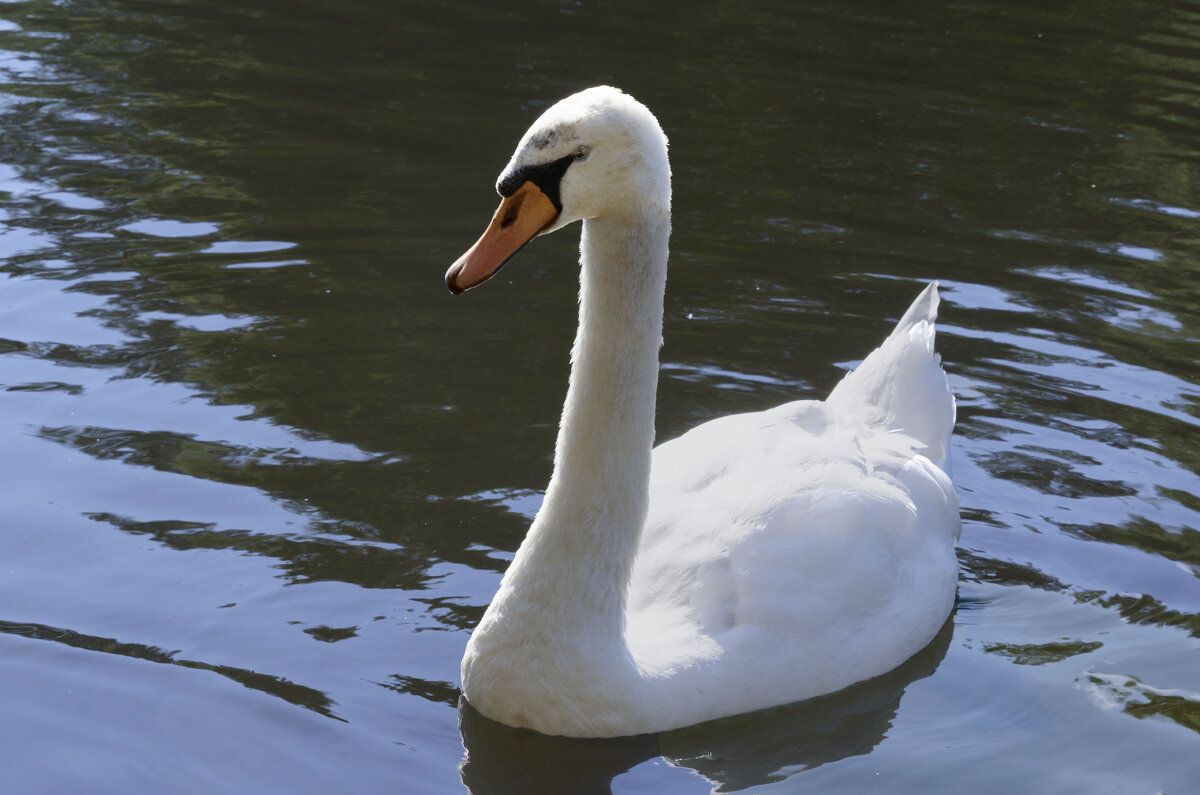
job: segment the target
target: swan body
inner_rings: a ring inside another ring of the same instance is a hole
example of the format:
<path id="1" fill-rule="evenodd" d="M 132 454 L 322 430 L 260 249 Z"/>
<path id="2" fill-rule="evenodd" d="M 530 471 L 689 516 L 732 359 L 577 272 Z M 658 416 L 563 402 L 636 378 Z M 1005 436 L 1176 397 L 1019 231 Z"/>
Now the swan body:
<path id="1" fill-rule="evenodd" d="M 957 579 L 958 499 L 946 470 L 955 403 L 933 345 L 938 289 L 930 283 L 883 343 L 823 401 L 796 401 L 767 411 L 717 418 L 653 449 L 655 404 L 670 221 L 670 180 L 666 138 L 647 108 L 614 88 L 585 90 L 550 107 L 525 135 L 497 184 L 503 200 L 484 236 L 447 272 L 447 285 L 457 294 L 486 280 L 532 237 L 582 219 L 580 317 L 552 475 L 542 507 L 467 647 L 462 663 L 463 695 L 479 712 L 496 721 L 553 735 L 607 737 L 662 731 L 829 693 L 890 670 L 924 647 L 940 629 L 953 606 Z"/>

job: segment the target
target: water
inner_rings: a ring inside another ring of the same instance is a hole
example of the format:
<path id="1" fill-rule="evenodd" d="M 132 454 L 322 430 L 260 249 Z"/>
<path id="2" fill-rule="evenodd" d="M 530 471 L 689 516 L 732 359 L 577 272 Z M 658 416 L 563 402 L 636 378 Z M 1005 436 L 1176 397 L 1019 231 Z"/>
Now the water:
<path id="1" fill-rule="evenodd" d="M 6 792 L 462 792 L 669 792 L 1186 792 L 1200 780 L 1200 365 L 1200 4 L 754 4 L 262 2 L 36 2 L 0 3 L 0 501 L 0 779 Z M 453 300 L 440 283 L 445 267 L 475 239 L 496 204 L 491 185 L 520 134 L 545 105 L 583 86 L 616 83 L 653 107 L 671 138 L 676 202 L 658 425 L 666 439 L 709 417 L 820 395 L 881 339 L 925 279 L 944 283 L 939 345 L 960 404 L 953 459 L 964 512 L 960 606 L 937 641 L 898 672 L 834 696 L 645 741 L 576 744 L 503 730 L 457 710 L 457 661 L 545 487 L 574 321 L 576 232 L 540 240 L 481 291 Z"/>

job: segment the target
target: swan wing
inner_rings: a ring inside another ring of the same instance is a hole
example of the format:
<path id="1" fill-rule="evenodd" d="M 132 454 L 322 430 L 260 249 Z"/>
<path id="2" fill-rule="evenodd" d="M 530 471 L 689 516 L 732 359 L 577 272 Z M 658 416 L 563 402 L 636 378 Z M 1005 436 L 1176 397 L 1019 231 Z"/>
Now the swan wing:
<path id="1" fill-rule="evenodd" d="M 631 577 L 628 631 L 630 650 L 647 675 L 727 691 L 742 704 L 780 703 L 780 688 L 794 687 L 790 700 L 820 695 L 889 670 L 923 647 L 937 633 L 952 605 L 957 571 L 953 545 L 959 533 L 958 498 L 949 478 L 930 453 L 945 461 L 945 445 L 953 419 L 953 400 L 932 347 L 936 286 L 924 291 L 890 337 L 838 386 L 828 402 L 798 401 L 768 411 L 716 419 L 656 448 L 653 455 L 648 518 Z"/>

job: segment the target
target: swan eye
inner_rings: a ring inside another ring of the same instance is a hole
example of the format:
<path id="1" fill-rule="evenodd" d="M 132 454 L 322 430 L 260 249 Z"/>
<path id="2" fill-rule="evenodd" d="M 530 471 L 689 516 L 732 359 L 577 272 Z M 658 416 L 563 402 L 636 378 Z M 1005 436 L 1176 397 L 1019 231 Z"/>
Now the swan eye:
<path id="1" fill-rule="evenodd" d="M 586 159 L 590 152 L 590 148 L 586 145 L 581 145 L 572 152 L 571 157 L 573 161 L 581 161 Z"/>

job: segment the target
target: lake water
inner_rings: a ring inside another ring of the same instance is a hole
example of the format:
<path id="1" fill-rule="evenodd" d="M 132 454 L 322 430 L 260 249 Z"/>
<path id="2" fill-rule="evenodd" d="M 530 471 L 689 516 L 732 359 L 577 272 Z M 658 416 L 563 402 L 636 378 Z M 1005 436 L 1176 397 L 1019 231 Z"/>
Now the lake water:
<path id="1" fill-rule="evenodd" d="M 0 790 L 13 793 L 328 793 L 586 792 L 1185 793 L 1200 785 L 1200 3 L 650 3 L 530 0 L 500 4 L 347 0 L 119 2 L 0 2 Z M 505 730 L 458 709 L 458 660 L 546 486 L 575 317 L 577 230 L 537 241 L 485 288 L 455 300 L 441 282 L 445 269 L 480 233 L 497 201 L 491 185 L 526 127 L 550 102 L 595 83 L 617 84 L 653 108 L 671 139 L 676 203 L 657 428 L 665 440 L 710 417 L 823 394 L 879 341 L 927 279 L 944 285 L 939 344 L 960 409 L 952 457 L 963 506 L 959 607 L 935 643 L 895 673 L 823 699 L 646 740 L 578 744 Z"/>

